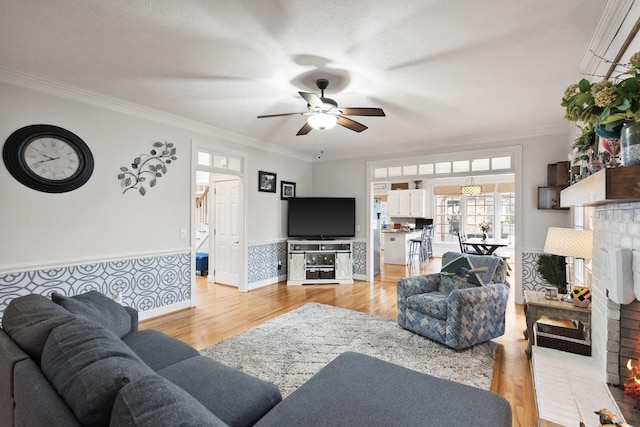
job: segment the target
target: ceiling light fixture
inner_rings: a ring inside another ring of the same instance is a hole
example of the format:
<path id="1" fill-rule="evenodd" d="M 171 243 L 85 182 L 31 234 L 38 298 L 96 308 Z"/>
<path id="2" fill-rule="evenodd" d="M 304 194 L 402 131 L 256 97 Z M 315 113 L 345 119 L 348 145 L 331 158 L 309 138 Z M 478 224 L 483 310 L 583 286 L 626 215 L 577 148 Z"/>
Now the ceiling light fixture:
<path id="1" fill-rule="evenodd" d="M 320 112 L 320 113 L 313 114 L 308 117 L 308 123 L 312 128 L 320 130 L 324 130 L 333 128 L 337 124 L 337 119 L 335 115 Z"/>
<path id="2" fill-rule="evenodd" d="M 471 179 L 471 184 L 469 185 L 465 185 L 461 186 L 461 194 L 466 195 L 474 195 L 479 194 L 482 192 L 482 188 L 480 185 L 476 185 L 475 186 L 473 176 Z"/>

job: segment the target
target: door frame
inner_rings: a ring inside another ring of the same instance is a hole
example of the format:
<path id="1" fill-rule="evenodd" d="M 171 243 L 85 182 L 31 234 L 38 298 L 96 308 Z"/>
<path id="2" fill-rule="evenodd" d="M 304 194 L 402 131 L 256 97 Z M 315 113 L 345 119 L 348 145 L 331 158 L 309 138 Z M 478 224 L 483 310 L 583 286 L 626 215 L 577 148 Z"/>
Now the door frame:
<path id="1" fill-rule="evenodd" d="M 240 200 L 239 203 L 239 214 L 241 217 L 238 221 L 240 225 L 241 235 L 239 241 L 240 252 L 238 261 L 241 267 L 239 271 L 239 276 L 238 291 L 243 292 L 248 292 L 247 277 L 248 277 L 247 264 L 247 245 L 246 235 L 247 231 L 246 216 L 247 197 L 245 172 L 248 161 L 248 157 L 247 153 L 241 151 L 220 147 L 213 143 L 208 143 L 196 140 L 191 140 L 191 201 L 190 205 L 191 215 L 191 253 L 192 298 L 191 296 L 192 306 L 196 306 L 195 263 L 195 240 L 196 218 L 195 205 L 194 201 L 197 188 L 196 183 L 196 171 L 206 171 L 210 173 L 216 173 L 237 176 L 239 181 Z M 236 171 L 214 166 L 213 164 L 209 166 L 198 164 L 198 152 L 203 152 L 213 155 L 228 156 L 240 161 L 240 170 Z M 210 209 L 209 213 L 210 239 L 213 236 L 211 226 L 215 223 L 214 210 Z"/>

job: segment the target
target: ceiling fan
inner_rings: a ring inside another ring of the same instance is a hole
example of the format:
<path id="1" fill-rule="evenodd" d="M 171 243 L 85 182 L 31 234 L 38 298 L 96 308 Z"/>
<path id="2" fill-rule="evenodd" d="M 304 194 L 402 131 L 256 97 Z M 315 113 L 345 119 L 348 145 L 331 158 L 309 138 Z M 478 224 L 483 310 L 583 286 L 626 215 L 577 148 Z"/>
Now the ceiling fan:
<path id="1" fill-rule="evenodd" d="M 316 93 L 299 92 L 300 96 L 306 100 L 307 104 L 308 112 L 282 113 L 283 114 L 263 115 L 257 117 L 261 118 L 276 117 L 294 115 L 301 115 L 308 116 L 307 121 L 297 133 L 298 136 L 307 134 L 313 129 L 325 130 L 333 127 L 338 124 L 356 132 L 362 132 L 369 127 L 344 116 L 348 115 L 363 116 L 385 116 L 384 111 L 380 108 L 338 108 L 338 104 L 335 100 L 324 97 L 324 91 L 328 86 L 330 82 L 326 79 L 319 79 L 315 81 L 322 94 L 319 97 Z"/>

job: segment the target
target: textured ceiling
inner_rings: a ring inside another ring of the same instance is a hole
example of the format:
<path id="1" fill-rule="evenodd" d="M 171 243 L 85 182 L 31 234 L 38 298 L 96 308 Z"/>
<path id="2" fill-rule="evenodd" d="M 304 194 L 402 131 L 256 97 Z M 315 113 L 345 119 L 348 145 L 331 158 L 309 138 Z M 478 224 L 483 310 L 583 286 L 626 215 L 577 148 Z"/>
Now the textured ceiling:
<path id="1" fill-rule="evenodd" d="M 579 66 L 604 7 L 605 1 L 563 0 L 403 0 L 399 1 L 207 0 L 0 0 L 0 66 L 167 112 L 236 133 L 260 142 L 280 145 L 318 158 L 321 149 L 325 159 L 363 155 L 378 155 L 446 144 L 449 140 L 484 136 L 563 123 L 563 111 L 559 104 L 564 88 L 579 77 Z M 304 136 L 294 136 L 305 120 L 303 116 L 257 119 L 257 115 L 305 111 L 306 104 L 296 91 L 318 91 L 313 82 L 319 77 L 331 80 L 326 95 L 335 99 L 341 107 L 383 107 L 388 117 L 352 117 L 370 128 L 359 134 L 341 127 Z"/>

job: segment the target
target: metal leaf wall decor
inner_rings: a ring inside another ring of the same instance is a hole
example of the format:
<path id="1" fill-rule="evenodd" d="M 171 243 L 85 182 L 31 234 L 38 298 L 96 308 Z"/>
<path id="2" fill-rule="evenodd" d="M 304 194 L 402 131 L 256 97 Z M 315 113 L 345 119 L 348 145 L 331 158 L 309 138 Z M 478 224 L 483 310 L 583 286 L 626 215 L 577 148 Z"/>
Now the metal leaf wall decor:
<path id="1" fill-rule="evenodd" d="M 143 197 L 146 193 L 145 183 L 150 187 L 154 187 L 157 183 L 157 179 L 165 175 L 168 171 L 167 166 L 177 159 L 176 155 L 176 149 L 173 143 L 165 142 L 155 142 L 152 149 L 149 154 L 142 154 L 134 159 L 131 165 L 131 169 L 125 166 L 121 167 L 117 178 L 121 181 L 121 185 L 124 189 L 123 194 L 130 190 L 136 189 Z"/>

